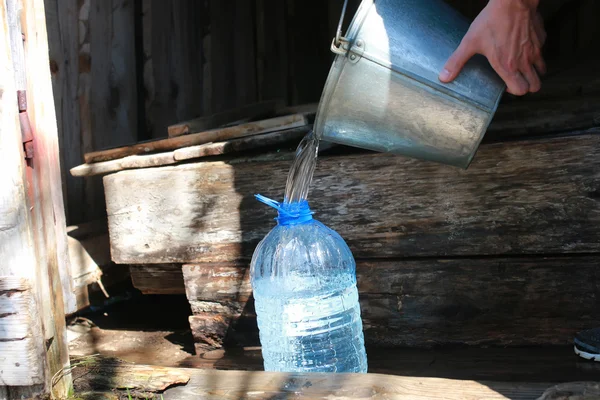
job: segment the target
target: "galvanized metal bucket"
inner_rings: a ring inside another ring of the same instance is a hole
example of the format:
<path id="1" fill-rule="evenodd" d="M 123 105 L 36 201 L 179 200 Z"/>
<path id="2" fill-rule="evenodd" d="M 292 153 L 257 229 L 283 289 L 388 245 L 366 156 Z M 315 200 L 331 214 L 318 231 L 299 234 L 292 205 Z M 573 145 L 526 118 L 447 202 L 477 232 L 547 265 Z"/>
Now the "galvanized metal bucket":
<path id="1" fill-rule="evenodd" d="M 469 22 L 442 0 L 363 0 L 344 37 L 341 36 L 341 27 L 346 7 L 345 3 L 337 35 L 332 44 L 332 50 L 336 55 L 321 100 L 315 124 L 316 135 L 327 141 L 383 152 L 390 152 L 410 157 L 466 168 L 470 163 L 496 110 L 505 86 L 484 57 L 477 56 L 470 60 L 455 81 L 445 85 L 438 80 L 439 73 L 468 30 Z"/>

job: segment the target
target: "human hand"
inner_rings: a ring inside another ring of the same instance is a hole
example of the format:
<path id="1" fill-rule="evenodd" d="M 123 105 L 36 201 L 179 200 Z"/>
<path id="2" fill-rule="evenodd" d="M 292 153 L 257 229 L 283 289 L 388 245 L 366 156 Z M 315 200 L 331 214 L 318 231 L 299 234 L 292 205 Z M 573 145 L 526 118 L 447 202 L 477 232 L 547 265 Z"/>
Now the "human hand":
<path id="1" fill-rule="evenodd" d="M 487 57 L 491 65 L 506 84 L 508 92 L 515 95 L 523 95 L 529 92 L 536 92 L 540 90 L 541 84 L 538 74 L 545 74 L 546 66 L 541 53 L 546 37 L 542 17 L 537 11 L 538 0 L 490 0 L 488 4 L 473 22 L 459 46 L 448 60 L 439 76 L 440 81 L 446 83 L 450 82 L 456 78 L 468 60 L 475 54 L 481 54 Z"/>

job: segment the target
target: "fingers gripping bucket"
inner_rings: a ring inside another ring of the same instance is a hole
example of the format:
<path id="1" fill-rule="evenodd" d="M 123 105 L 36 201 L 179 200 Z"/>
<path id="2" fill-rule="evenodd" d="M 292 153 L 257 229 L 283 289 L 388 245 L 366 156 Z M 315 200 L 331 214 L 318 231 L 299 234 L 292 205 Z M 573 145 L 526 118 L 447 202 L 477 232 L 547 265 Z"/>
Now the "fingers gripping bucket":
<path id="1" fill-rule="evenodd" d="M 332 51 L 337 54 L 330 71 L 320 103 L 315 126 L 317 135 L 327 141 L 383 152 L 387 152 L 464 168 L 468 167 L 489 125 L 506 87 L 483 56 L 475 56 L 466 65 L 456 80 L 448 84 L 440 83 L 438 76 L 447 60 L 459 44 L 469 27 L 468 21 L 441 0 L 363 0 L 344 37 L 341 36 L 341 25 L 346 7 L 345 3 L 337 35 L 332 44 Z"/>

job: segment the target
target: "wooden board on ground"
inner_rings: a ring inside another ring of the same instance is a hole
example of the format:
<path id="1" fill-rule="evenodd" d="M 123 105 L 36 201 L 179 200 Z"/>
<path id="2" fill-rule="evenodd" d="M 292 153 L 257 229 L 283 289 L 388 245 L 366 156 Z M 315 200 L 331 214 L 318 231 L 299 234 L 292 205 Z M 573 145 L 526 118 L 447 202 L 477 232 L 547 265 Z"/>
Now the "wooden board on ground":
<path id="1" fill-rule="evenodd" d="M 97 391 L 112 392 L 117 389 L 129 388 L 134 394 L 141 395 L 159 391 L 161 387 L 166 389 L 162 395 L 165 400 L 249 398 L 254 399 L 292 398 L 305 399 L 325 398 L 346 399 L 379 398 L 392 399 L 461 399 L 507 399 L 531 400 L 536 399 L 555 382 L 517 382 L 461 380 L 424 377 L 396 376 L 377 374 L 301 374 L 271 373 L 259 371 L 225 371 L 154 367 L 99 360 L 82 366 L 80 371 L 75 369 L 74 374 L 81 377 L 76 380 L 79 391 L 92 388 Z M 179 385 L 169 387 L 169 383 Z"/>
<path id="2" fill-rule="evenodd" d="M 241 398 L 264 399 L 282 398 L 313 399 L 318 398 L 353 399 L 374 398 L 397 399 L 438 399 L 442 397 L 448 400 L 457 399 L 517 399 L 522 400 L 537 399 L 552 383 L 536 383 L 524 382 L 518 383 L 443 379 L 437 378 L 421 378 L 372 374 L 294 374 L 240 371 L 192 370 L 190 380 L 187 385 L 169 389 L 164 394 L 164 400 L 176 399 L 181 400 L 202 398 L 219 399 Z"/>
<path id="3" fill-rule="evenodd" d="M 74 370 L 73 374 L 76 379 L 76 391 L 104 391 L 127 390 L 136 398 L 153 398 L 152 393 L 162 392 L 168 388 L 177 385 L 186 385 L 190 379 L 190 370 L 156 366 L 138 365 L 124 362 L 118 359 L 101 357 L 96 356 L 80 357 L 73 360 Z"/>
<path id="4" fill-rule="evenodd" d="M 214 156 L 261 149 L 267 149 L 288 143 L 297 142 L 309 131 L 311 124 L 301 127 L 230 140 L 214 143 L 210 143 L 194 146 L 186 147 L 169 152 L 146 155 L 134 155 L 125 157 L 121 159 L 85 164 L 72 168 L 70 172 L 74 176 L 79 177 L 101 175 L 128 169 L 134 169 L 156 167 L 175 164 L 179 162 L 203 157 Z"/>
<path id="5" fill-rule="evenodd" d="M 250 104 L 245 106 L 198 118 L 172 125 L 168 127 L 168 137 L 175 137 L 187 134 L 197 133 L 213 129 L 242 120 L 255 120 L 260 116 L 268 117 L 273 115 L 281 106 L 281 101 L 274 100 Z"/>
<path id="6" fill-rule="evenodd" d="M 357 275 L 365 337 L 368 344 L 376 346 L 405 347 L 430 347 L 456 344 L 513 346 L 536 345 L 558 345 L 570 343 L 576 331 L 600 324 L 595 297 L 600 290 L 597 267 L 600 256 L 567 256 L 561 257 L 517 257 L 404 260 L 392 261 L 369 261 L 357 260 Z M 194 315 L 190 319 L 198 350 L 229 342 L 245 346 L 258 344 L 256 326 L 247 265 L 237 264 L 198 264 L 182 266 L 186 292 Z M 175 280 L 181 272 L 174 269 L 171 276 Z"/>
<path id="7" fill-rule="evenodd" d="M 172 138 L 143 142 L 134 145 L 92 152 L 85 155 L 85 162 L 89 163 L 119 159 L 127 156 L 143 154 L 154 152 L 173 150 L 184 147 L 222 141 L 276 131 L 301 127 L 308 125 L 308 121 L 305 115 L 299 114 L 295 114 L 242 124 L 240 125 Z"/>
<path id="8" fill-rule="evenodd" d="M 497 144 L 483 146 L 468 171 L 408 159 L 388 154 L 378 154 L 325 157 L 319 161 L 311 191 L 316 217 L 342 235 L 350 246 L 356 258 L 368 258 L 585 253 L 600 251 L 600 136 L 591 134 L 577 137 Z M 209 162 L 151 169 L 124 171 L 104 177 L 113 261 L 126 264 L 249 261 L 256 245 L 273 226 L 274 210 L 253 199 L 256 192 L 279 200 L 283 193 L 291 155 L 278 155 L 281 160 L 268 161 L 236 159 L 229 162 Z"/>

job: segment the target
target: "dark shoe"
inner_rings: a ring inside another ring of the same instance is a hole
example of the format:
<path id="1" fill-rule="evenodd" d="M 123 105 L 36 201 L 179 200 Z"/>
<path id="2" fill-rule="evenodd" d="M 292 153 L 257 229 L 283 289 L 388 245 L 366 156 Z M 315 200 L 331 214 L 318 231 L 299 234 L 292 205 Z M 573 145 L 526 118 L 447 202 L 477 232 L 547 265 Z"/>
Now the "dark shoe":
<path id="1" fill-rule="evenodd" d="M 585 359 L 600 362 L 600 328 L 592 329 L 580 332 L 576 335 L 574 342 L 574 349 L 576 354 Z"/>

